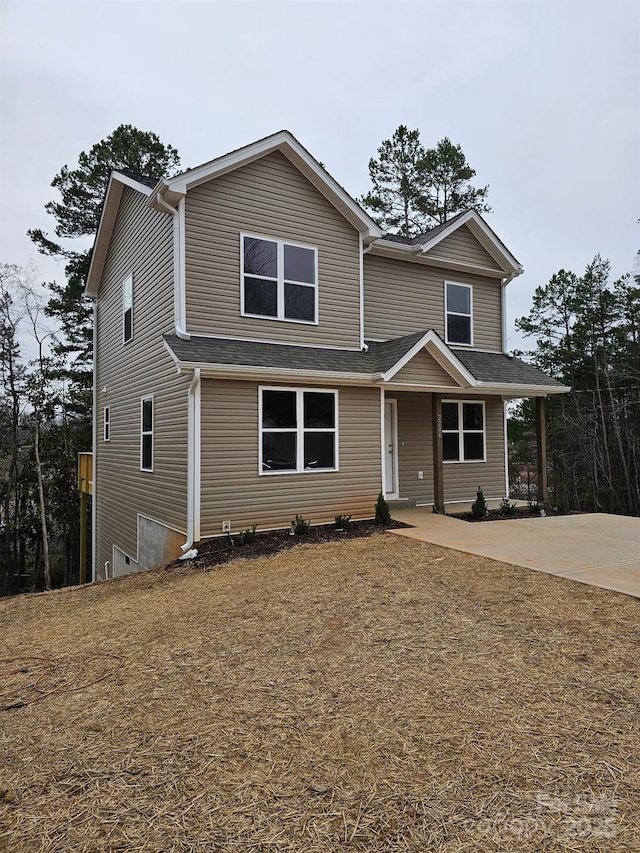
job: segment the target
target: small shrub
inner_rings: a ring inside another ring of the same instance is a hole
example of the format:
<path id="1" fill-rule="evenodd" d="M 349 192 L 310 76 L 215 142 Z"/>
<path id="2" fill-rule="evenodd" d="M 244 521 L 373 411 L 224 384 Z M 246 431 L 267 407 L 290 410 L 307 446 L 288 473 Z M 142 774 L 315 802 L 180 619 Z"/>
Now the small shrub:
<path id="1" fill-rule="evenodd" d="M 472 505 L 471 510 L 474 517 L 482 520 L 488 516 L 488 509 L 481 486 L 479 487 L 477 492 L 476 501 Z"/>
<path id="2" fill-rule="evenodd" d="M 391 520 L 390 510 L 387 502 L 384 497 L 382 492 L 380 492 L 375 507 L 375 524 L 389 524 Z"/>
<path id="3" fill-rule="evenodd" d="M 348 529 L 351 520 L 351 516 L 336 515 L 334 521 L 334 530 L 344 530 Z"/>
<path id="4" fill-rule="evenodd" d="M 516 503 L 510 503 L 508 497 L 504 497 L 501 501 L 499 508 L 502 515 L 506 517 L 508 516 L 512 516 L 516 514 Z"/>
<path id="5" fill-rule="evenodd" d="M 291 523 L 292 529 L 296 535 L 302 535 L 306 534 L 310 531 L 311 525 L 310 521 L 305 519 L 300 515 L 296 513 L 295 519 Z"/>
<path id="6" fill-rule="evenodd" d="M 541 517 L 545 517 L 546 513 L 544 503 L 537 499 L 528 502 L 528 506 L 531 513 L 533 515 Z"/>
<path id="7" fill-rule="evenodd" d="M 254 543 L 257 539 L 256 525 L 255 523 L 252 527 L 242 531 L 239 534 L 241 544 L 245 545 Z"/>

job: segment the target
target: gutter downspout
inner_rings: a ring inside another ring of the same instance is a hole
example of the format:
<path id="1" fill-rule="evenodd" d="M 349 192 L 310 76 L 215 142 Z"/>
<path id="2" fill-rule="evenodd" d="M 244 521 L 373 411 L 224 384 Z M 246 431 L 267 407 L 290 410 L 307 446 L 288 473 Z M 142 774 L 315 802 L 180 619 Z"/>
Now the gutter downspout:
<path id="1" fill-rule="evenodd" d="M 373 243 L 371 242 L 364 246 L 362 231 L 359 235 L 360 258 L 359 273 L 360 303 L 360 349 L 366 353 L 369 349 L 368 345 L 365 342 L 365 333 L 364 324 L 365 320 L 364 307 L 364 255 L 370 251 Z"/>
<path id="2" fill-rule="evenodd" d="M 200 539 L 200 444 L 201 374 L 199 368 L 195 368 L 188 392 L 188 444 L 187 511 L 187 541 L 180 547 L 183 553 L 189 552 L 194 542 Z"/>
<path id="3" fill-rule="evenodd" d="M 157 204 L 173 217 L 173 251 L 174 273 L 174 321 L 175 333 L 180 339 L 189 340 L 192 336 L 186 331 L 184 293 L 184 260 L 182 248 L 182 243 L 184 216 L 184 198 L 181 199 L 177 209 L 168 204 L 164 198 L 163 191 L 158 191 L 156 198 Z"/>
<path id="4" fill-rule="evenodd" d="M 502 280 L 501 289 L 501 301 L 502 341 L 502 351 L 504 355 L 509 355 L 507 348 L 507 326 L 506 303 L 506 287 L 515 277 L 518 273 L 514 272 Z"/>

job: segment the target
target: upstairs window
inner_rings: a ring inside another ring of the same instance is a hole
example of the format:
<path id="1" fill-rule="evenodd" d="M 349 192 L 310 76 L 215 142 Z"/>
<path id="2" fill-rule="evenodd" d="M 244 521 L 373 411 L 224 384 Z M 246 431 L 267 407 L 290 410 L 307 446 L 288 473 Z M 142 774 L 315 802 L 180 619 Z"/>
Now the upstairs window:
<path id="1" fill-rule="evenodd" d="M 103 414 L 103 439 L 106 443 L 110 441 L 110 407 L 104 407 Z"/>
<path id="2" fill-rule="evenodd" d="M 442 401 L 443 462 L 485 462 L 485 421 L 484 402 Z"/>
<path id="3" fill-rule="evenodd" d="M 260 388 L 260 474 L 266 474 L 337 470 L 337 392 L 278 388 Z"/>
<path id="4" fill-rule="evenodd" d="M 153 442 L 154 420 L 154 401 L 152 396 L 141 398 L 141 457 L 140 466 L 142 471 L 153 471 L 153 453 L 154 449 Z"/>
<path id="5" fill-rule="evenodd" d="M 272 239 L 241 235 L 241 311 L 242 315 L 306 323 L 317 323 L 317 249 Z"/>
<path id="6" fill-rule="evenodd" d="M 463 284 L 457 284 L 446 282 L 445 287 L 446 340 L 450 344 L 473 345 L 473 328 L 472 317 L 473 305 L 472 286 Z"/>
<path id="7" fill-rule="evenodd" d="M 132 339 L 133 333 L 133 278 L 130 274 L 123 282 L 122 287 L 122 300 L 123 322 L 123 342 L 126 343 Z"/>

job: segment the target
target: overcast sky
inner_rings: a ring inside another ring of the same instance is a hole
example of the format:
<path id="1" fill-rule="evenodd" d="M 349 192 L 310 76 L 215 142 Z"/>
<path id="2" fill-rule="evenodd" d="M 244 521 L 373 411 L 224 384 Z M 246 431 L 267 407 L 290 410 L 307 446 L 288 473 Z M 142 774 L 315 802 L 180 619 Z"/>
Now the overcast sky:
<path id="1" fill-rule="evenodd" d="M 367 161 L 401 123 L 420 130 L 423 143 L 430 147 L 446 135 L 461 145 L 476 174 L 477 185 L 490 184 L 488 222 L 526 269 L 508 288 L 510 347 L 521 345 L 512 321 L 529 310 L 534 289 L 562 267 L 580 273 L 596 252 L 611 260 L 615 277 L 633 268 L 640 241 L 640 2 L 508 0 L 504 2 L 243 2 L 137 2 L 0 0 L 1 36 L 0 262 L 25 265 L 33 256 L 44 278 L 63 280 L 62 268 L 36 254 L 25 232 L 36 226 L 52 233 L 54 226 L 43 205 L 56 196 L 49 183 L 64 163 L 73 168 L 79 154 L 126 122 L 155 133 L 179 150 L 184 167 L 192 167 L 282 128 L 288 128 L 354 197 L 369 190 Z"/>

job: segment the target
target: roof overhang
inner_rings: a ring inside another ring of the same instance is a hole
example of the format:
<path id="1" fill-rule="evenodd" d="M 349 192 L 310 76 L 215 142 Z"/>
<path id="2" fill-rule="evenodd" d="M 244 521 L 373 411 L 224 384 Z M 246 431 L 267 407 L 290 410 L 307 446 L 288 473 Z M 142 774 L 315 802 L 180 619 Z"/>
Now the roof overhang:
<path id="1" fill-rule="evenodd" d="M 169 179 L 162 179 L 150 193 L 149 204 L 156 209 L 165 211 L 159 198 L 175 207 L 189 190 L 217 177 L 224 175 L 276 151 L 280 151 L 329 201 L 361 234 L 365 244 L 382 236 L 382 231 L 374 221 L 360 206 L 329 174 L 320 164 L 293 136 L 289 131 L 284 130 Z"/>
<path id="2" fill-rule="evenodd" d="M 146 196 L 150 196 L 152 191 L 149 187 L 117 171 L 112 171 L 108 182 L 92 253 L 84 294 L 94 299 L 97 297 L 99 284 L 101 280 L 108 251 L 123 191 L 125 186 L 132 188 Z"/>
<path id="3" fill-rule="evenodd" d="M 496 278 L 513 278 L 521 274 L 525 270 L 522 266 L 490 227 L 476 211 L 470 210 L 452 220 L 449 226 L 438 229 L 432 238 L 427 234 L 422 243 L 406 244 L 382 238 L 377 240 L 372 244 L 371 253 L 401 259 L 472 274 Z M 437 253 L 437 246 L 462 226 L 466 226 L 497 263 L 500 269 L 496 269 L 439 257 Z"/>
<path id="4" fill-rule="evenodd" d="M 424 348 L 442 368 L 462 387 L 473 387 L 476 383 L 476 379 L 433 330 L 429 330 L 421 337 L 413 347 L 409 350 L 389 369 L 376 377 L 387 383 Z"/>
<path id="5" fill-rule="evenodd" d="M 435 247 L 462 226 L 466 225 L 471 232 L 508 275 L 518 275 L 525 271 L 523 267 L 506 247 L 480 215 L 475 210 L 470 210 L 454 220 L 450 226 L 442 229 L 431 239 L 427 239 L 421 245 L 421 250 L 423 254 L 431 253 L 433 259 Z"/>

